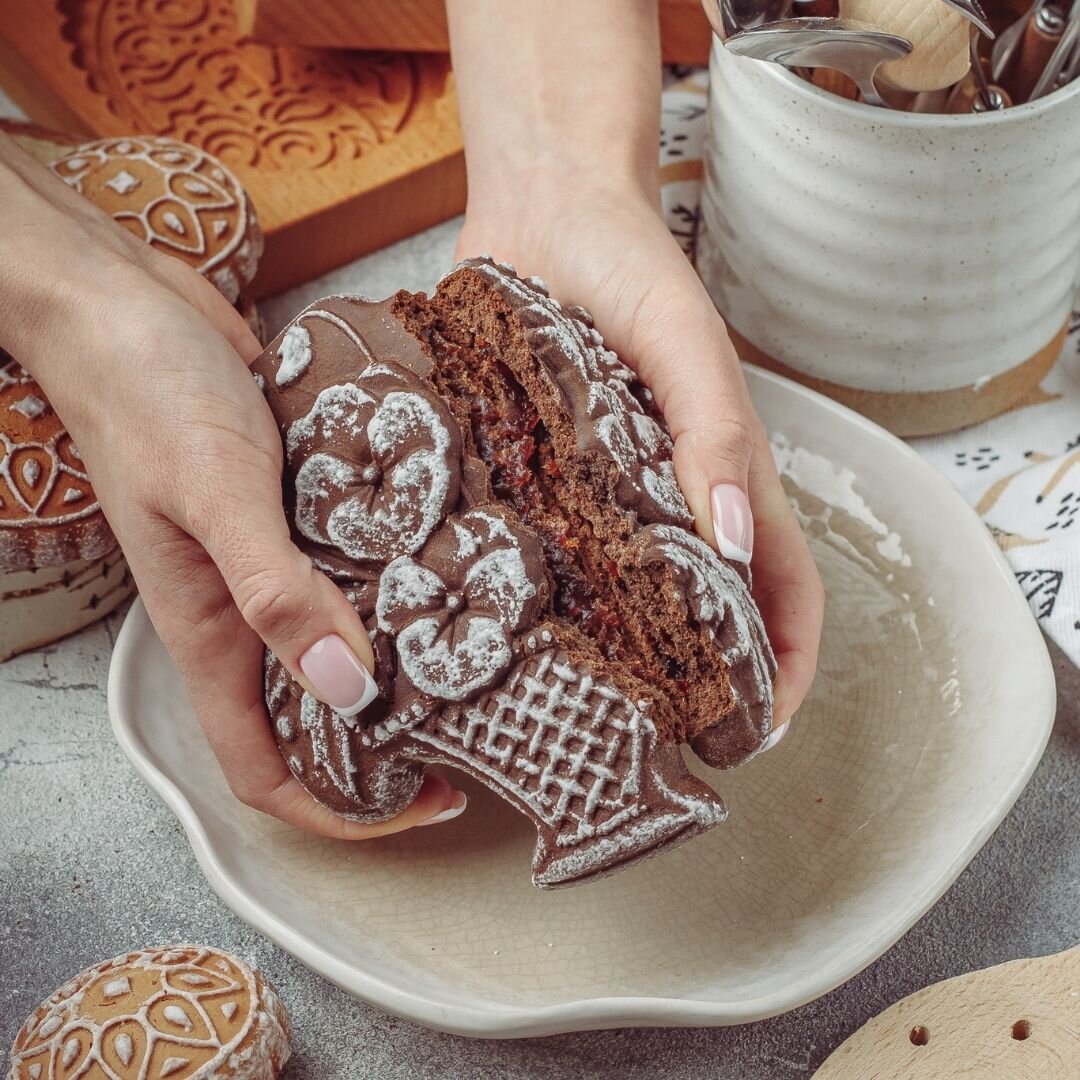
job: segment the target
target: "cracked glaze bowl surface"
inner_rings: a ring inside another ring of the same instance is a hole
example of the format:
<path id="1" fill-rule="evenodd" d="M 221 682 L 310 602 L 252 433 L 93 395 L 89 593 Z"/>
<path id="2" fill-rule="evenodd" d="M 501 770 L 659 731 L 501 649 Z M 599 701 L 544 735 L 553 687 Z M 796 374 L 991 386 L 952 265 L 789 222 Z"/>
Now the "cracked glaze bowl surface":
<path id="1" fill-rule="evenodd" d="M 529 884 L 533 827 L 494 794 L 467 782 L 469 810 L 453 822 L 378 841 L 352 845 L 308 836 L 236 803 L 202 737 L 180 679 L 139 603 L 123 627 L 110 670 L 109 703 L 115 734 L 134 766 L 181 820 L 207 881 L 238 914 L 332 981 L 372 1004 L 439 1029 L 498 1038 L 614 1026 L 731 1024 L 772 1016 L 811 1000 L 850 978 L 897 940 L 943 893 L 1009 810 L 1041 756 L 1054 716 L 1054 678 L 1039 630 L 991 536 L 951 486 L 903 444 L 852 412 L 782 378 L 747 370 L 752 393 L 826 584 L 828 605 L 819 676 L 789 735 L 778 747 L 732 773 L 715 773 L 691 759 L 730 805 L 729 822 L 676 850 L 599 882 L 546 894 Z"/>

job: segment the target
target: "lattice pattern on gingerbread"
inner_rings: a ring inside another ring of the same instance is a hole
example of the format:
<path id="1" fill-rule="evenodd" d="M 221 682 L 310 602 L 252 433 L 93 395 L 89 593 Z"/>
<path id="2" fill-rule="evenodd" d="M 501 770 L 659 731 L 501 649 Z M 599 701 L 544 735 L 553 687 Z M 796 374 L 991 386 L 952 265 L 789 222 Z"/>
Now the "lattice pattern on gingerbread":
<path id="1" fill-rule="evenodd" d="M 570 847 L 594 836 L 608 834 L 645 809 L 640 801 L 643 746 L 652 724 L 624 695 L 586 670 L 573 668 L 559 652 L 549 651 L 539 654 L 534 670 L 530 664 L 518 668 L 504 687 L 491 694 L 479 707 L 443 712 L 432 741 L 443 742 L 448 752 L 469 756 L 470 764 L 511 785 L 545 823 L 558 831 L 557 844 Z"/>

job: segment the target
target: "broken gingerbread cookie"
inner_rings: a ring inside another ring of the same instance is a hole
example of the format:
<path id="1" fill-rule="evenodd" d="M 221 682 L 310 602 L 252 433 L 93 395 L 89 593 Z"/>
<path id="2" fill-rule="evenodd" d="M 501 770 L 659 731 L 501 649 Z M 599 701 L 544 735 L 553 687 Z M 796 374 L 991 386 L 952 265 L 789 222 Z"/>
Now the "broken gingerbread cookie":
<path id="1" fill-rule="evenodd" d="M 253 364 L 283 437 L 286 463 L 282 490 L 295 540 L 344 591 L 365 622 L 375 648 L 380 698 L 359 716 L 344 716 L 308 695 L 271 653 L 266 656 L 266 695 L 277 742 L 292 772 L 314 797 L 354 821 L 378 822 L 402 811 L 416 795 L 426 764 L 450 765 L 479 779 L 532 819 L 538 831 L 532 879 L 540 887 L 568 885 L 600 876 L 694 836 L 724 819 L 724 803 L 685 767 L 679 745 L 688 742 L 707 764 L 728 769 L 753 757 L 770 734 L 775 661 L 750 591 L 748 569 L 724 560 L 698 536 L 674 475 L 671 441 L 646 389 L 605 345 L 585 311 L 563 308 L 540 283 L 484 258 L 456 267 L 431 297 L 404 293 L 384 302 L 333 296 L 301 312 Z"/>

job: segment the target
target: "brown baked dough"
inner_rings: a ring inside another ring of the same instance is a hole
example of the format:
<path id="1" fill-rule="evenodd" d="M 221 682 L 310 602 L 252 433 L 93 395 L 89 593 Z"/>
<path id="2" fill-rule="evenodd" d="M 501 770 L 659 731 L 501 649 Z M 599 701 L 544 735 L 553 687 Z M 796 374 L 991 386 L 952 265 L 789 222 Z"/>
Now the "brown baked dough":
<path id="1" fill-rule="evenodd" d="M 469 260 L 444 279 L 434 297 L 401 293 L 389 302 L 337 296 L 317 303 L 294 319 L 254 364 L 285 443 L 284 497 L 296 541 L 344 589 L 373 636 L 381 698 L 359 717 L 343 717 L 305 693 L 273 655 L 267 656 L 267 700 L 279 745 L 293 773 L 317 799 L 359 822 L 383 820 L 407 807 L 420 785 L 424 763 L 450 764 L 478 778 L 532 818 L 538 831 L 533 880 L 543 887 L 569 884 L 612 871 L 712 827 L 726 815 L 720 798 L 686 769 L 678 747 L 688 741 L 708 764 L 731 768 L 757 753 L 770 731 L 775 662 L 743 567 L 728 563 L 699 538 L 674 476 L 670 441 L 648 393 L 602 341 L 586 312 L 563 309 L 540 284 L 490 260 Z"/>

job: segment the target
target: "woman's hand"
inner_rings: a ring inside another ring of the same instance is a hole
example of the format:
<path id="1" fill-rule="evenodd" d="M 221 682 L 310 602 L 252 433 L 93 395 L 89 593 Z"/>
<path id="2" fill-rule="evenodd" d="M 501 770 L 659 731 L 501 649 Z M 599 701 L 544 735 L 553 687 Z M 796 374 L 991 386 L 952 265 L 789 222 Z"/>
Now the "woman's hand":
<path id="1" fill-rule="evenodd" d="M 630 363 L 653 392 L 673 436 L 675 469 L 702 536 L 729 558 L 752 561 L 755 594 L 778 660 L 774 730 L 785 724 L 800 705 L 814 677 L 823 610 L 823 588 L 805 541 L 781 487 L 765 433 L 751 403 L 737 357 L 716 309 L 649 197 L 643 191 L 604 189 L 591 192 L 578 187 L 563 198 L 551 190 L 535 193 L 528 212 L 508 221 L 472 205 L 457 248 L 459 257 L 486 253 L 546 280 L 560 300 L 588 308 L 609 345 Z"/>
<path id="2" fill-rule="evenodd" d="M 465 805 L 445 780 L 430 775 L 413 804 L 396 819 L 373 826 L 350 823 L 319 804 L 289 774 L 272 736 L 263 696 L 263 650 L 266 643 L 311 693 L 342 710 L 354 709 L 374 697 L 373 653 L 360 618 L 338 589 L 292 544 L 281 500 L 282 444 L 273 418 L 247 367 L 261 347 L 240 316 L 214 288 L 181 261 L 155 253 L 0 137 L 0 200 L 8 218 L 0 244 L 0 299 L 5 313 L 0 341 L 37 378 L 78 445 L 105 514 L 125 553 L 155 627 L 180 670 L 203 728 L 234 794 L 246 804 L 309 831 L 346 839 L 361 839 L 403 830 Z"/>
<path id="3" fill-rule="evenodd" d="M 546 280 L 556 298 L 589 309 L 602 335 L 652 390 L 674 438 L 674 466 L 702 536 L 731 559 L 752 560 L 755 595 L 778 660 L 772 745 L 805 697 L 815 673 L 824 602 L 821 580 L 780 484 L 765 433 L 751 403 L 737 357 L 714 305 L 663 221 L 659 207 L 658 166 L 660 72 L 655 0 L 551 0 L 543 5 L 503 5 L 500 0 L 448 0 L 469 175 L 469 204 L 457 256 L 488 254 Z M 589 72 L 602 74 L 595 86 L 585 78 Z"/>

